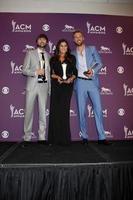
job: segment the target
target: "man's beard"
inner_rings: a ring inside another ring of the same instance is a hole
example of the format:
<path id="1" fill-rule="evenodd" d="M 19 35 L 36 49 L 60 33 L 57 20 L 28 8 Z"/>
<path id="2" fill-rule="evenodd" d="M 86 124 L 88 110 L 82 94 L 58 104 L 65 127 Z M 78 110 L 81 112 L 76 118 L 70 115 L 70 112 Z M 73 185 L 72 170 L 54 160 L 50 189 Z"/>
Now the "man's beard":
<path id="1" fill-rule="evenodd" d="M 42 44 L 44 45 L 41 45 L 37 44 L 37 47 L 40 48 L 45 48 L 46 45 Z"/>
<path id="2" fill-rule="evenodd" d="M 79 47 L 83 45 L 83 42 L 79 43 L 76 43 L 75 41 L 76 46 L 78 46 Z"/>

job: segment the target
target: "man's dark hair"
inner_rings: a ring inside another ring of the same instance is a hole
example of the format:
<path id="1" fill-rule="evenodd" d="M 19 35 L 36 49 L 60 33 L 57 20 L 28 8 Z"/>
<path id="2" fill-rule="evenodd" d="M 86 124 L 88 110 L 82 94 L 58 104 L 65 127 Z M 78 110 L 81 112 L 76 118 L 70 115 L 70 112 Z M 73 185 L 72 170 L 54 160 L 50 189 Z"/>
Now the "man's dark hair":
<path id="1" fill-rule="evenodd" d="M 60 47 L 61 43 L 66 43 L 67 47 L 67 51 L 65 55 L 65 59 L 70 62 L 72 62 L 72 60 L 71 51 L 67 40 L 65 39 L 60 39 L 57 43 L 55 52 L 54 53 L 54 58 L 52 59 L 59 60 L 60 58 Z"/>
<path id="2" fill-rule="evenodd" d="M 36 38 L 36 44 L 38 40 L 38 39 L 42 38 L 46 39 L 47 43 L 48 42 L 48 38 L 45 34 L 41 34 L 37 36 L 39 37 Z"/>

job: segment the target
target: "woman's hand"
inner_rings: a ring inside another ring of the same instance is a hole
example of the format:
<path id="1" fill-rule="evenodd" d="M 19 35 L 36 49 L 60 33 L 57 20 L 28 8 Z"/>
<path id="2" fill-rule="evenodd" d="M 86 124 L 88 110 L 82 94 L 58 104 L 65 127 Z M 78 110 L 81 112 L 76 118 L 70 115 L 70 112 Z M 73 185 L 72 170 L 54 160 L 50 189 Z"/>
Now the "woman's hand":
<path id="1" fill-rule="evenodd" d="M 57 78 L 58 83 L 61 84 L 63 83 L 63 81 L 61 77 L 59 75 Z"/>
<path id="2" fill-rule="evenodd" d="M 75 75 L 73 78 L 73 76 L 69 78 L 65 81 L 63 82 L 67 84 L 73 83 L 73 82 L 75 78 Z"/>
<path id="3" fill-rule="evenodd" d="M 54 79 L 56 79 L 59 84 L 62 84 L 63 82 L 62 78 L 59 76 L 55 74 L 53 74 L 50 76 Z"/>

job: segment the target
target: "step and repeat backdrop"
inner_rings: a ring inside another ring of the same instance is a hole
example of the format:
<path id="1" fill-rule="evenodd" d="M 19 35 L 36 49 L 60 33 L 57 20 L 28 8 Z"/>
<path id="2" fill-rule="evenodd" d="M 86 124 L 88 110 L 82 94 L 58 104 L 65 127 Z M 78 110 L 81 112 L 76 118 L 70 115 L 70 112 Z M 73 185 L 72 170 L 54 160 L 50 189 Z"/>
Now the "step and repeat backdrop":
<path id="1" fill-rule="evenodd" d="M 47 47 L 47 51 L 52 55 L 56 47 L 56 44 L 59 39 L 63 38 L 67 39 L 72 50 L 75 48 L 73 41 L 72 34 L 75 30 L 79 29 L 84 32 L 86 45 L 95 45 L 102 58 L 104 64 L 102 69 L 99 72 L 100 86 L 100 91 L 102 102 L 104 125 L 105 132 L 107 139 L 116 140 L 122 140 L 133 139 L 133 69 L 133 17 L 84 14 L 61 14 L 25 13 L 0 13 L 0 25 L 1 29 L 0 38 L 0 105 L 0 141 L 19 141 L 23 140 L 23 128 L 25 109 L 25 97 L 26 77 L 22 75 L 23 62 L 26 52 L 36 47 L 35 39 L 40 33 L 44 33 L 48 36 L 49 40 Z M 72 140 L 80 140 L 79 133 L 79 127 L 77 107 L 75 97 L 75 93 L 73 92 L 70 111 L 71 131 Z M 88 125 L 88 132 L 90 140 L 97 140 L 97 135 L 93 110 L 92 103 L 88 100 L 86 108 Z M 37 140 L 38 136 L 38 105 L 36 101 L 34 116 L 34 120 L 32 136 L 32 140 Z M 46 112 L 48 124 L 49 112 L 49 100 Z"/>

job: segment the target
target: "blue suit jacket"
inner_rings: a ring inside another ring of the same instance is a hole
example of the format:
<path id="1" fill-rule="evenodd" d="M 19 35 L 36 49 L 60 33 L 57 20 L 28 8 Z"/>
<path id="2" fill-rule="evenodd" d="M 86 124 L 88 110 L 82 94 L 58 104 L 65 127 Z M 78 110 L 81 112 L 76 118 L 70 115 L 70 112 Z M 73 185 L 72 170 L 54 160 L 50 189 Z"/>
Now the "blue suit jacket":
<path id="1" fill-rule="evenodd" d="M 95 46 L 86 46 L 85 49 L 86 54 L 86 58 L 87 68 L 90 69 L 90 68 L 94 70 L 94 76 L 92 77 L 92 81 L 96 82 L 98 86 L 99 84 L 98 77 L 98 73 L 100 69 L 101 69 L 103 65 L 99 54 L 98 51 L 97 51 Z M 78 66 L 79 66 L 78 62 L 77 53 L 76 51 L 71 52 L 73 53 L 74 56 L 75 54 L 76 60 L 76 67 L 78 71 Z"/>

